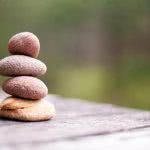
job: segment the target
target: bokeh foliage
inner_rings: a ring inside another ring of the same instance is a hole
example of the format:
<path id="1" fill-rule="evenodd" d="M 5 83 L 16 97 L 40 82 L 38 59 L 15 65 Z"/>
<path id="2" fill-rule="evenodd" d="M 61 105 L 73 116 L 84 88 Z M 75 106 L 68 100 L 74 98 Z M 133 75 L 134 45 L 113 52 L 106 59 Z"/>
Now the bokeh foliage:
<path id="1" fill-rule="evenodd" d="M 43 60 L 48 65 L 48 74 L 41 78 L 47 83 L 50 93 L 59 94 L 66 96 L 83 98 L 84 99 L 114 103 L 131 107 L 137 107 L 146 109 L 150 109 L 150 96 L 149 92 L 150 88 L 150 73 L 149 69 L 150 63 L 149 59 L 150 57 L 150 41 L 150 1 L 148 0 L 95 0 L 12 0 L 0 0 L 0 53 L 2 58 L 8 55 L 7 47 L 7 43 L 10 37 L 17 32 L 30 31 L 36 34 L 40 38 L 41 44 L 41 53 L 39 58 Z"/>

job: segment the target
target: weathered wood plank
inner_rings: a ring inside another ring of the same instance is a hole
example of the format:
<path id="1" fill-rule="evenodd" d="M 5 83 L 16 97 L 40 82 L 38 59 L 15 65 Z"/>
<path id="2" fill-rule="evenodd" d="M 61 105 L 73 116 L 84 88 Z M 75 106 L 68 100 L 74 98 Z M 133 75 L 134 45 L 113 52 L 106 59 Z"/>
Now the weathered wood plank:
<path id="1" fill-rule="evenodd" d="M 90 150 L 149 150 L 150 148 L 150 128 L 145 128 L 143 129 L 137 130 L 137 129 L 133 131 L 129 131 L 111 134 L 104 136 L 98 136 L 83 138 L 78 139 L 74 140 L 66 141 L 62 141 L 56 142 L 52 144 L 44 145 L 40 145 L 36 147 L 36 150 L 45 149 L 46 149 L 46 145 L 47 147 L 51 147 L 52 150 L 85 150 L 83 149 Z"/>
<path id="2" fill-rule="evenodd" d="M 21 122 L 5 120 L 0 119 L 0 149 L 4 148 L 11 149 L 21 149 L 29 147 L 33 149 L 37 147 L 45 147 L 50 148 L 57 143 L 64 142 L 68 143 L 71 140 L 78 140 L 83 139 L 89 137 L 93 137 L 94 138 L 99 136 L 113 134 L 122 131 L 126 131 L 143 128 L 150 127 L 150 112 L 142 111 L 133 109 L 129 109 L 107 104 L 101 104 L 86 102 L 74 99 L 65 99 L 58 96 L 50 95 L 46 98 L 55 104 L 57 111 L 57 116 L 54 120 L 50 121 L 40 122 Z M 1 99 L 6 95 L 1 94 Z"/>

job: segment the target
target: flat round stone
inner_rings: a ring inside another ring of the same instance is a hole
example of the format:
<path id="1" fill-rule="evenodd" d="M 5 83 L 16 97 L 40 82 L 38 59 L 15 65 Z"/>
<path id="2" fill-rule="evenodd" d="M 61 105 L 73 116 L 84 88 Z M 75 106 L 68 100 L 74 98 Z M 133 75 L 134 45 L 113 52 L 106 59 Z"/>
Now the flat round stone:
<path id="1" fill-rule="evenodd" d="M 34 105 L 36 105 L 43 102 L 41 101 L 44 99 L 38 100 L 34 101 L 36 100 L 27 99 L 19 98 L 11 96 L 12 97 L 8 97 L 2 101 L 0 105 L 1 109 L 9 110 L 20 109 L 31 107 Z"/>
<path id="2" fill-rule="evenodd" d="M 27 121 L 42 121 L 52 119 L 55 115 L 55 110 L 54 105 L 50 103 L 46 100 L 42 100 L 41 103 L 36 104 L 26 108 L 20 109 L 8 110 L 10 109 L 0 109 L 0 117 L 6 118 L 14 120 Z"/>
<path id="3" fill-rule="evenodd" d="M 6 57 L 0 61 L 0 73 L 1 75 L 10 76 L 40 76 L 46 73 L 47 68 L 45 64 L 39 60 L 37 60 L 37 59 L 22 55 L 14 55 Z"/>
<path id="4" fill-rule="evenodd" d="M 9 42 L 8 43 L 8 49 L 11 54 L 18 54 L 30 56 L 35 58 L 38 57 L 40 49 L 40 43 L 38 38 L 37 37 L 37 36 L 30 32 L 22 32 L 17 34 L 16 34 L 10 38 Z"/>
<path id="5" fill-rule="evenodd" d="M 46 86 L 41 80 L 34 77 L 26 76 L 21 76 L 17 77 L 11 78 L 5 81 L 2 86 L 3 90 L 7 93 L 14 96 L 24 98 L 37 100 L 41 99 L 47 95 L 48 91 L 47 87 Z"/>

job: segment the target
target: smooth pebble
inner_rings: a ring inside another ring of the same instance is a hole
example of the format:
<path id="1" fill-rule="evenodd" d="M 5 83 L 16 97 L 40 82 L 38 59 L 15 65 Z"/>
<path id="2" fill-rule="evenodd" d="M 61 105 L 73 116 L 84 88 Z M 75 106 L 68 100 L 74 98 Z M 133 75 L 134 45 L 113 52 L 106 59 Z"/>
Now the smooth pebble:
<path id="1" fill-rule="evenodd" d="M 24 98 L 37 100 L 41 99 L 47 95 L 48 91 L 47 86 L 39 79 L 33 77 L 27 76 L 21 76 L 17 77 L 11 78 L 5 81 L 2 86 L 3 90 L 7 93 L 14 96 Z"/>
<path id="2" fill-rule="evenodd" d="M 44 100 L 42 101 L 41 102 L 41 103 L 36 104 L 30 107 L 25 108 L 21 109 L 10 110 L 6 109 L 0 109 L 0 117 L 7 118 L 14 120 L 25 121 L 41 121 L 48 120 L 54 117 L 55 115 L 55 110 L 54 105 L 45 100 Z"/>
<path id="3" fill-rule="evenodd" d="M 6 76 L 40 76 L 46 73 L 47 68 L 45 64 L 39 60 L 37 60 L 37 59 L 22 55 L 11 55 L 13 56 L 9 56 L 4 58 L 0 61 L 0 74 Z"/>
<path id="4" fill-rule="evenodd" d="M 35 58 L 38 57 L 40 49 L 40 43 L 38 38 L 37 37 L 37 36 L 30 32 L 23 32 L 16 34 L 10 38 L 9 42 L 8 43 L 8 49 L 11 54 L 15 54 L 24 55 L 30 56 Z"/>

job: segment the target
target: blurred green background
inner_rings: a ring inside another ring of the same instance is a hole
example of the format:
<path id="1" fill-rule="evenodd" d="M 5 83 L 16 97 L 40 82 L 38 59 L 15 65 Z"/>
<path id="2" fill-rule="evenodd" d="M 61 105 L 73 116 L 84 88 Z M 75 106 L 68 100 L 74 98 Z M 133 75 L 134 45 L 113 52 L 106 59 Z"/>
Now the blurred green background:
<path id="1" fill-rule="evenodd" d="M 45 81 L 49 88 L 49 93 L 58 94 L 69 97 L 73 97 L 100 102 L 107 102 L 130 107 L 134 107 L 144 109 L 150 109 L 150 0 L 0 0 L 0 59 L 8 55 L 7 47 L 7 43 L 10 37 L 16 33 L 24 31 L 29 31 L 35 33 L 39 38 L 41 42 L 41 52 L 39 58 L 47 64 L 48 68 L 48 73 L 41 79 Z"/>

